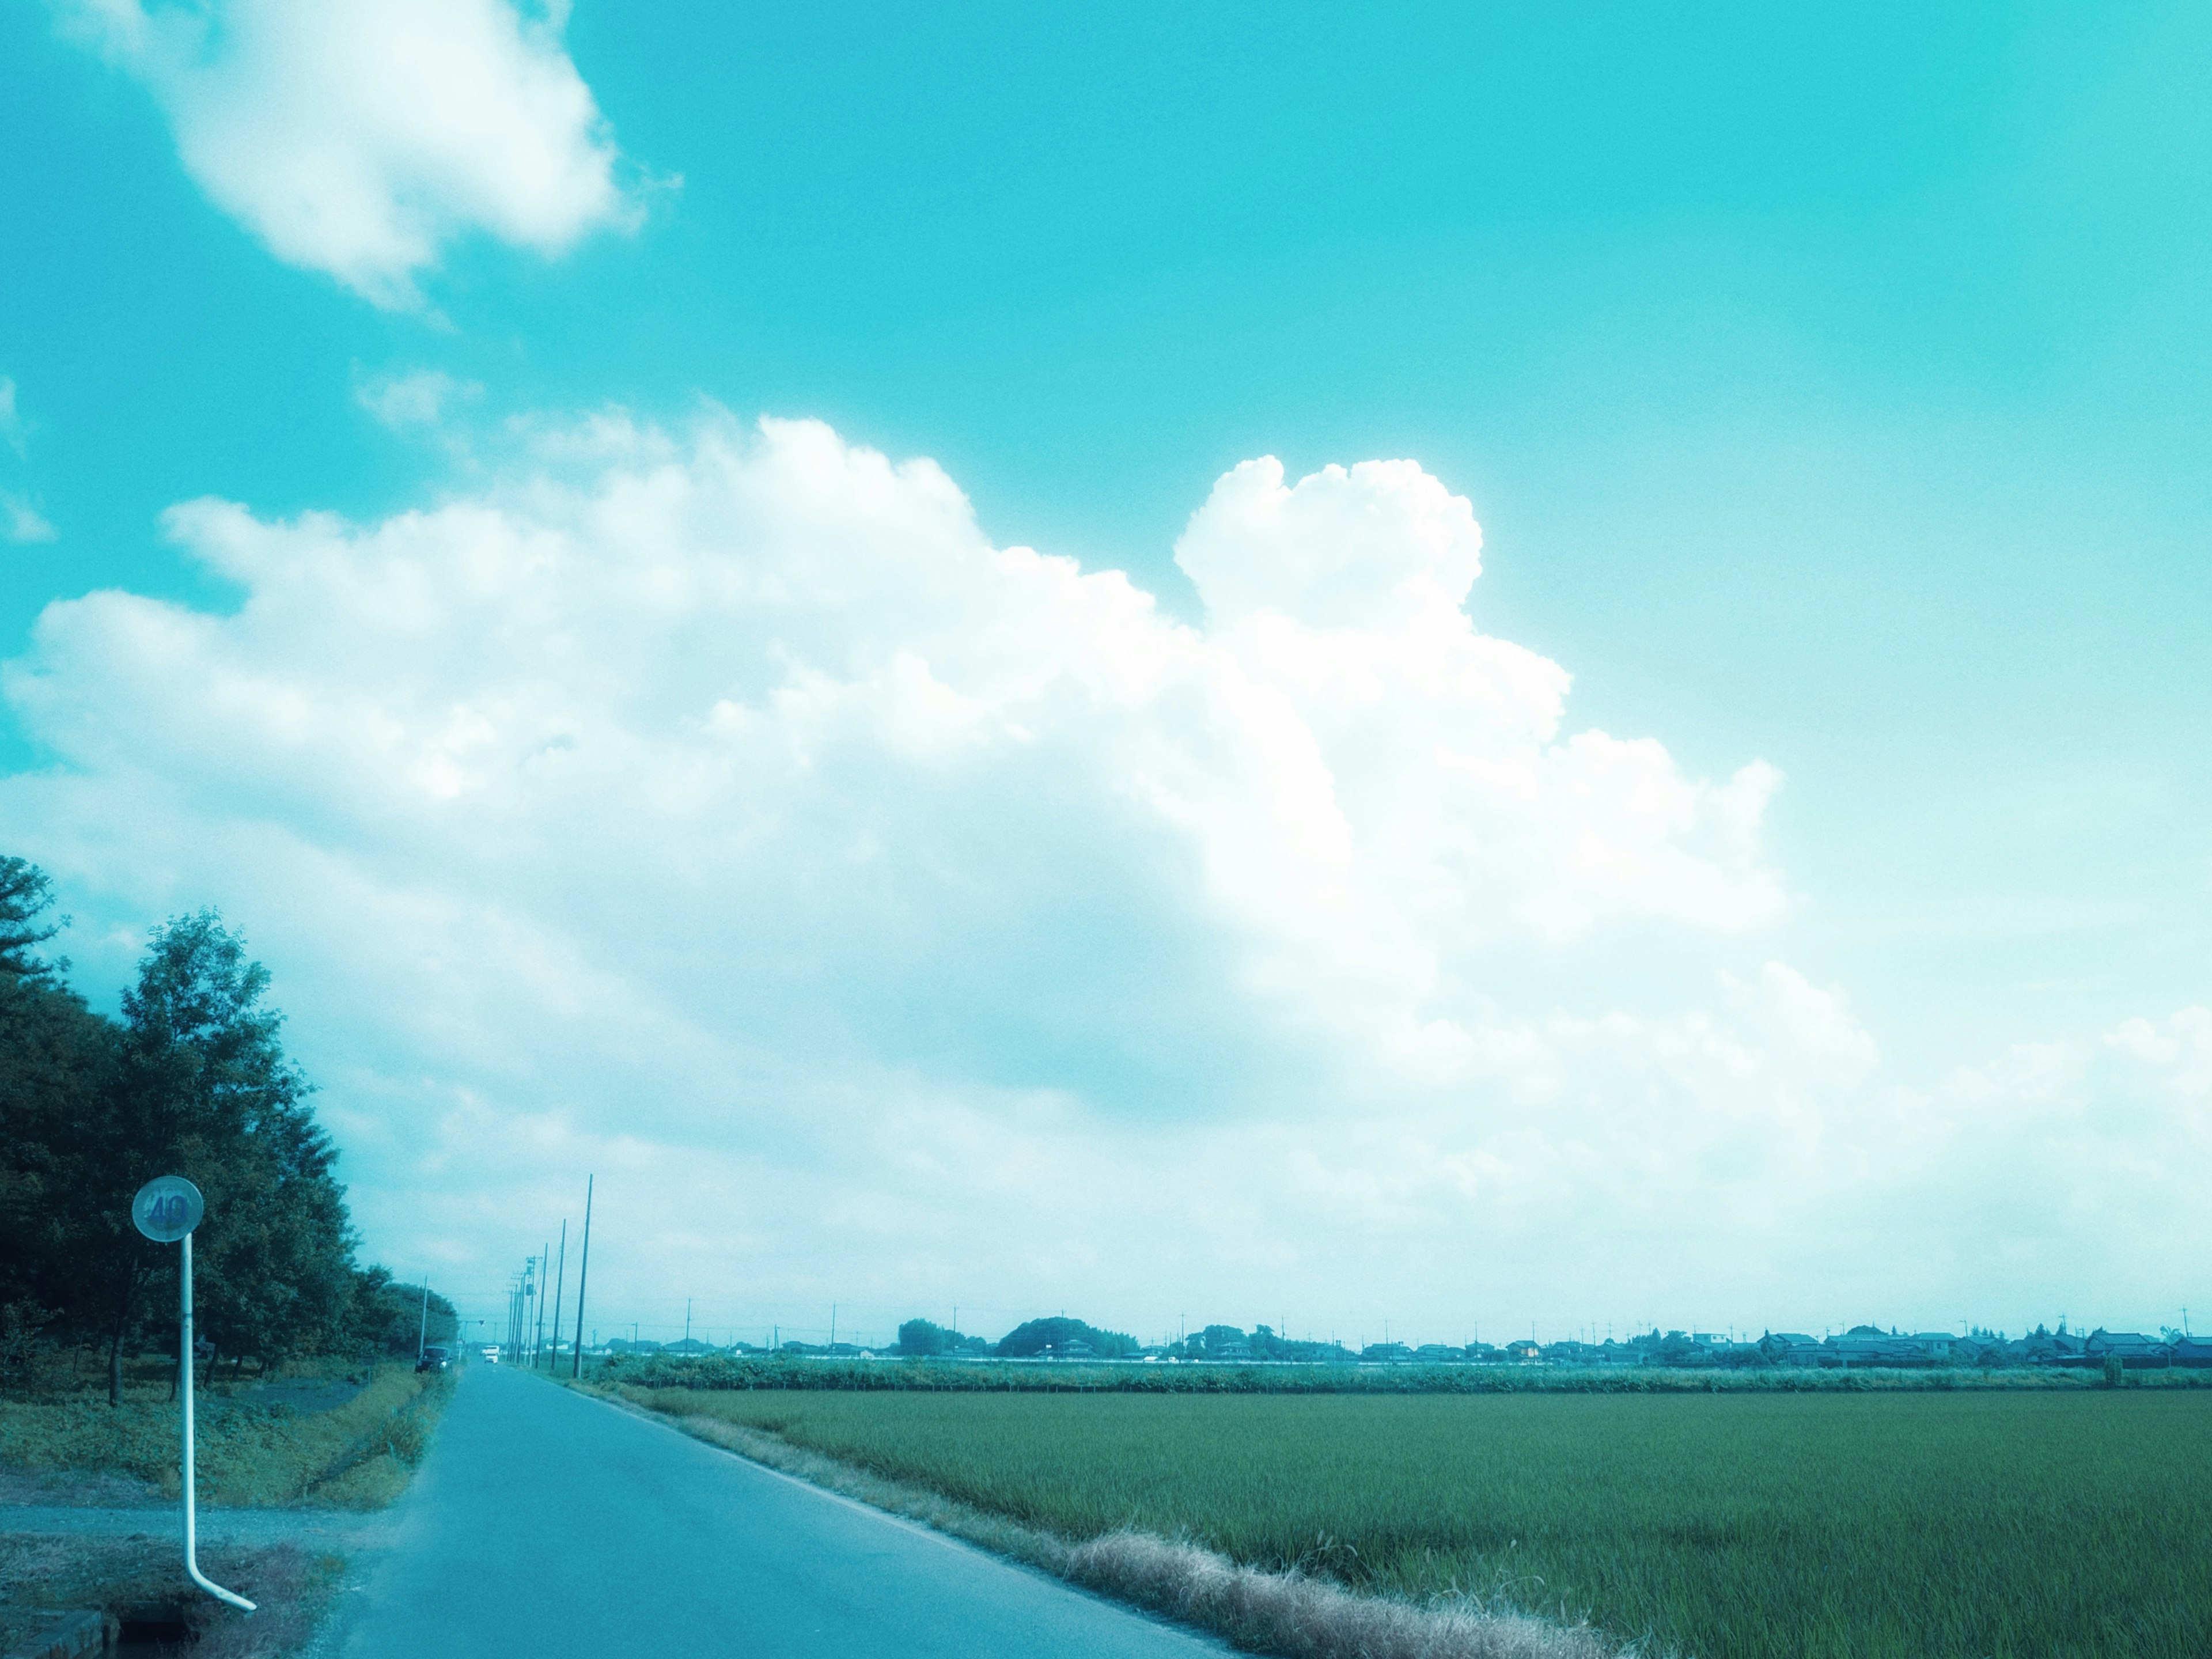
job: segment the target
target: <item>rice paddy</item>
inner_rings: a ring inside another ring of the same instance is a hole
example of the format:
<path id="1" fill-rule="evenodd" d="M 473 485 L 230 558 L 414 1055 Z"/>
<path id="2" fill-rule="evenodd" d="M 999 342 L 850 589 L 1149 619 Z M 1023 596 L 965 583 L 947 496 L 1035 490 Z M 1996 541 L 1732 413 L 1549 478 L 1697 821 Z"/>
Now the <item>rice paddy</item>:
<path id="1" fill-rule="evenodd" d="M 1256 1567 L 1304 1569 L 1370 1593 L 1458 1597 L 1596 1624 L 1615 1639 L 1709 1659 L 1904 1659 L 1904 1656 L 2203 1656 L 2212 1640 L 2212 1392 L 2122 1390 L 1771 1395 L 1180 1395 L 624 1390 L 659 1411 L 713 1415 L 1075 1540 L 1128 1528 L 1197 1542 Z"/>

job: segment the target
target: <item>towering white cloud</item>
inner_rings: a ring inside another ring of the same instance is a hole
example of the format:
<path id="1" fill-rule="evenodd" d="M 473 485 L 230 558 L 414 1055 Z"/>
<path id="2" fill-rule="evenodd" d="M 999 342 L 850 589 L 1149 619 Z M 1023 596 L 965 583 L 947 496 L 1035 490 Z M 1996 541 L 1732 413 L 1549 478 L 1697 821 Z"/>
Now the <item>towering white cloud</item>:
<path id="1" fill-rule="evenodd" d="M 86 972 L 120 978 L 147 922 L 210 899 L 246 924 L 276 972 L 377 1244 L 428 1225 L 454 1263 L 488 1265 L 588 1166 L 606 1177 L 607 1294 L 641 1297 L 679 1260 L 700 1291 L 759 1308 L 817 1294 L 888 1306 L 1044 1297 L 1126 1319 L 1297 1290 L 1308 1318 L 1394 1287 L 1406 1320 L 1486 1306 L 1662 1314 L 1670 1285 L 1771 1307 L 1814 1279 L 1839 1298 L 1954 1246 L 1950 1218 L 1990 1197 L 1969 1133 L 2011 1083 L 1898 1091 L 1842 1000 L 1744 943 L 1788 908 L 1759 830 L 1776 775 L 1756 763 L 1716 783 L 1686 775 L 1658 743 L 1568 727 L 1561 667 L 1482 631 L 1469 613 L 1480 539 L 1468 504 L 1410 463 L 1370 464 L 1290 483 L 1266 459 L 1224 477 L 1177 545 L 1206 605 L 1201 626 L 1176 623 L 1123 576 L 987 539 L 953 483 L 926 460 L 896 465 L 810 422 L 738 424 L 718 414 L 674 436 L 613 416 L 546 430 L 529 460 L 472 492 L 367 526 L 204 500 L 173 510 L 169 532 L 244 596 L 222 613 L 110 591 L 49 607 L 5 691 L 58 765 L 0 783 L 0 836 L 64 878 Z M 2194 1026 L 2125 1031 L 2106 1054 L 2185 1081 Z M 2202 1099 L 2144 1092 L 2143 1145 L 2173 1150 Z M 2118 1141 L 2090 1137 L 2081 1156 L 2111 1172 Z"/>
<path id="2" fill-rule="evenodd" d="M 567 5 L 554 0 L 216 0 L 192 6 L 164 0 L 52 0 L 70 29 L 147 86 L 171 121 L 185 168 L 214 201 L 289 263 L 327 272 L 380 306 L 416 304 L 416 278 L 453 238 L 474 230 L 550 255 L 597 228 L 633 224 L 636 212 L 616 179 L 617 154 L 605 123 L 562 42 Z"/>

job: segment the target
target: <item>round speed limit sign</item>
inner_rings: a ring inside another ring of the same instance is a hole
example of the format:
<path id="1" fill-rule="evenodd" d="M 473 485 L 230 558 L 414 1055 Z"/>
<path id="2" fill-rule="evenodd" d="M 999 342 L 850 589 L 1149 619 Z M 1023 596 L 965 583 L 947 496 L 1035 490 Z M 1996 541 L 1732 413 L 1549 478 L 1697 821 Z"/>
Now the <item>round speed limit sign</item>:
<path id="1" fill-rule="evenodd" d="M 205 1208 L 203 1196 L 194 1183 L 180 1176 L 160 1176 L 141 1188 L 132 1200 L 131 1215 L 137 1230 L 151 1241 L 166 1243 L 179 1242 L 201 1224 Z"/>

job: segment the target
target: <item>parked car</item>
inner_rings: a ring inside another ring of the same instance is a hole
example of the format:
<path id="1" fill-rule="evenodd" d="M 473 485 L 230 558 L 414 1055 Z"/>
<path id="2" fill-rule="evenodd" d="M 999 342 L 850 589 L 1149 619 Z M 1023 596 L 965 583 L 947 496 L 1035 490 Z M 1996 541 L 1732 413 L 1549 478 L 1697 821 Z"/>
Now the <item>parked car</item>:
<path id="1" fill-rule="evenodd" d="M 450 1356 L 448 1350 L 442 1346 L 433 1346 L 424 1348 L 416 1367 L 416 1372 L 442 1372 L 449 1370 Z"/>

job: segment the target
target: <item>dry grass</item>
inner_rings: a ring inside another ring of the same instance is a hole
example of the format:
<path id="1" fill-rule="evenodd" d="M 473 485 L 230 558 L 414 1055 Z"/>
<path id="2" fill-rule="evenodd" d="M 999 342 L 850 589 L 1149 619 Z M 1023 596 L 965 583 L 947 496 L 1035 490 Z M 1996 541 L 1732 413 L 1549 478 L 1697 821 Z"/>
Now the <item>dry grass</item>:
<path id="1" fill-rule="evenodd" d="M 1241 1648 L 1293 1659 L 1601 1659 L 1626 1651 L 1586 1625 L 1558 1625 L 1463 1597 L 1440 1597 L 1426 1601 L 1355 1593 L 1299 1571 L 1270 1572 L 1245 1567 L 1196 1544 L 1125 1529 L 1077 1543 L 921 1487 L 884 1478 L 720 1417 L 650 1413 L 698 1437 L 771 1468 L 991 1549 L 1099 1593 L 1224 1637 Z M 587 1390 L 624 1405 L 618 1395 L 594 1388 Z"/>
<path id="2" fill-rule="evenodd" d="M 1442 1601 L 1424 1606 L 1393 1598 L 1359 1595 L 1297 1572 L 1272 1573 L 1238 1565 L 1212 1551 L 1140 1532 L 1122 1530 L 1069 1549 L 1064 1576 L 1110 1595 L 1224 1636 L 1241 1647 L 1295 1659 L 1601 1659 L 1614 1650 L 1587 1626 L 1565 1627 L 1514 1613 Z"/>

